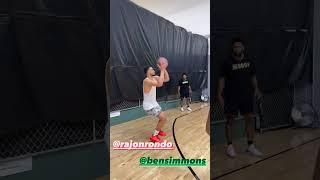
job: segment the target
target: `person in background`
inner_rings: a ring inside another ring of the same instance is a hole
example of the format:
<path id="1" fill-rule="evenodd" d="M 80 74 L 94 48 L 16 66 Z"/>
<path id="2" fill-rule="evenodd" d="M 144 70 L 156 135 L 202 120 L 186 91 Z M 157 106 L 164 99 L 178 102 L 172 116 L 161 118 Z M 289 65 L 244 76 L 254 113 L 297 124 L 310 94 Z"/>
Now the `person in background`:
<path id="1" fill-rule="evenodd" d="M 237 156 L 232 143 L 232 123 L 240 110 L 240 115 L 243 115 L 245 122 L 245 127 L 247 138 L 248 143 L 248 147 L 247 151 L 253 155 L 258 156 L 262 156 L 262 153 L 255 147 L 254 142 L 254 113 L 253 109 L 254 103 L 254 97 L 259 98 L 261 97 L 261 93 L 258 87 L 258 83 L 256 77 L 256 73 L 255 68 L 253 62 L 246 58 L 244 52 L 245 48 L 242 40 L 237 38 L 232 41 L 232 53 L 231 57 L 224 62 L 222 67 L 221 74 L 219 81 L 218 89 L 217 98 L 220 103 L 221 107 L 223 108 L 226 119 L 227 120 L 225 129 L 226 133 L 226 137 L 228 145 L 227 150 L 227 154 L 231 157 Z"/>
<path id="2" fill-rule="evenodd" d="M 192 109 L 190 107 L 190 101 L 189 99 L 192 92 L 190 81 L 189 81 L 186 73 L 183 73 L 179 82 L 178 87 L 178 95 L 179 95 L 181 100 L 180 103 L 181 107 L 181 111 L 184 111 L 183 104 L 184 106 L 184 100 L 186 100 L 187 108 L 188 111 L 192 111 Z"/>

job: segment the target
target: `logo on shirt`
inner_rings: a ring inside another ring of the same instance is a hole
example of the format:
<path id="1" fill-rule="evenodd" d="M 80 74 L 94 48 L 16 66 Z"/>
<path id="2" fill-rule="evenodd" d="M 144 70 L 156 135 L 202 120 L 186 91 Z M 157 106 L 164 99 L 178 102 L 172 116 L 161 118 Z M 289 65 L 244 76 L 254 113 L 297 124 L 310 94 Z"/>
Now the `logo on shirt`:
<path id="1" fill-rule="evenodd" d="M 189 82 L 187 81 L 183 81 L 182 84 L 187 84 Z"/>
<path id="2" fill-rule="evenodd" d="M 235 70 L 249 68 L 250 67 L 250 63 L 248 61 L 247 63 L 243 63 L 235 64 L 232 65 L 232 70 Z"/>

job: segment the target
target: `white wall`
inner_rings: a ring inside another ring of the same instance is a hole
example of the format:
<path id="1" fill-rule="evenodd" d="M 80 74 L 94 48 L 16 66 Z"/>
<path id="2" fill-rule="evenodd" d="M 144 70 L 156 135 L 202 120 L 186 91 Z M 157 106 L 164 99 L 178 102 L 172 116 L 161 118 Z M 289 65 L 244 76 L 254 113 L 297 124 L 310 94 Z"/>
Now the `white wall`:
<path id="1" fill-rule="evenodd" d="M 200 4 L 202 4 L 207 1 L 209 2 L 209 0 L 131 0 L 131 1 L 140 6 L 158 15 L 163 17 L 167 17 L 169 15 L 175 14 L 176 12 L 183 11 L 183 10 L 191 8 Z"/>
<path id="2" fill-rule="evenodd" d="M 172 22 L 176 25 L 184 28 L 193 33 L 199 34 L 205 36 L 210 34 L 210 0 L 131 0 L 131 1 L 144 8 Z"/>
<path id="3" fill-rule="evenodd" d="M 170 15 L 163 17 L 174 23 L 175 25 L 180 26 L 184 28 L 193 33 L 203 35 L 203 36 L 210 35 L 210 3 L 209 1 L 207 2 L 202 2 L 202 4 L 200 4 L 191 8 L 185 9 Z"/>

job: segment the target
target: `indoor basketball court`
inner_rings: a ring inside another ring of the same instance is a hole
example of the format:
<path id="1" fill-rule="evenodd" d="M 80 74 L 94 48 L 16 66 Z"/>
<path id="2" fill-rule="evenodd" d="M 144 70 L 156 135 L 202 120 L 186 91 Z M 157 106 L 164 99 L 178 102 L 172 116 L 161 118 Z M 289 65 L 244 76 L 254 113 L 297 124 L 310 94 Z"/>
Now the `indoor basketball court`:
<path id="1" fill-rule="evenodd" d="M 30 1 L 16 0 L 0 0 L 0 83 L 1 116 L 0 135 L 0 179 L 11 180 L 110 180 L 320 180 L 320 0 L 166 0 L 34 0 Z"/>
<path id="2" fill-rule="evenodd" d="M 235 179 L 243 180 L 252 178 L 262 180 L 272 179 L 277 180 L 283 180 L 290 179 L 299 180 L 312 179 L 315 168 L 317 154 L 320 147 L 320 130 L 316 129 L 312 130 L 308 129 L 296 129 L 290 128 L 288 129 L 276 130 L 257 135 L 257 146 L 264 150 L 264 156 L 259 158 L 248 155 L 245 151 L 246 148 L 245 143 L 245 139 L 242 138 L 237 140 L 234 144 L 238 151 L 238 156 L 233 159 L 226 156 L 225 151 L 225 144 L 218 144 L 213 147 L 214 155 L 212 158 L 212 164 L 215 168 L 213 169 L 211 177 L 214 179 L 230 180 Z"/>
<path id="3" fill-rule="evenodd" d="M 110 179 L 114 180 L 135 179 L 169 179 L 209 179 L 210 172 L 210 140 L 209 135 L 206 131 L 206 125 L 208 120 L 209 110 L 210 73 L 209 64 L 210 9 L 208 0 L 197 2 L 191 0 L 187 1 L 164 1 L 134 0 L 130 1 L 120 0 L 111 0 L 111 7 L 111 49 L 111 63 L 112 89 L 110 106 L 111 110 L 110 143 Z M 157 143 L 159 139 L 173 144 L 173 149 L 165 150 L 153 149 L 125 150 L 114 149 L 114 142 L 148 142 Z M 205 160 L 205 165 L 200 166 L 186 165 L 163 165 L 148 167 L 141 166 L 140 158 L 149 157 L 155 159 L 164 159 L 201 160 Z M 164 72 L 163 79 L 158 85 L 153 84 L 150 91 L 145 90 L 148 83 L 160 82 L 160 78 Z M 190 22 L 201 22 L 201 25 L 190 24 Z M 164 125 L 160 127 L 159 123 L 166 119 Z M 187 18 L 190 14 L 194 19 Z"/>
<path id="4" fill-rule="evenodd" d="M 111 139 L 110 155 L 111 179 L 194 179 L 196 175 L 201 179 L 209 179 L 210 163 L 210 138 L 205 129 L 208 116 L 209 108 L 208 104 L 204 103 L 195 103 L 191 106 L 194 110 L 191 112 L 181 112 L 180 109 L 173 109 L 164 111 L 168 118 L 168 122 L 164 129 L 168 136 L 164 139 L 174 144 L 174 150 L 113 150 L 112 142 L 117 141 L 148 141 L 149 135 L 153 132 L 149 131 L 154 127 L 157 120 L 153 117 L 147 116 L 125 123 L 113 126 L 110 129 L 110 141 Z M 192 171 L 187 167 L 143 167 L 139 166 L 139 157 L 148 156 L 155 158 L 166 158 L 170 157 L 179 158 L 205 158 L 207 161 L 207 166 L 201 167 L 191 167 Z"/>

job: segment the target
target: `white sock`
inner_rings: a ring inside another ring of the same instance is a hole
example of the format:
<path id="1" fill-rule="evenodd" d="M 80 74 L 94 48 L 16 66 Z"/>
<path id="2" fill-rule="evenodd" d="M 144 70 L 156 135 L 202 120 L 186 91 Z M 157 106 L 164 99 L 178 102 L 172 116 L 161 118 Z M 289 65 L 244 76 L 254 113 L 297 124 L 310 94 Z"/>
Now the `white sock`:
<path id="1" fill-rule="evenodd" d="M 153 136 L 157 136 L 159 133 L 159 131 L 155 130 L 153 134 Z"/>

